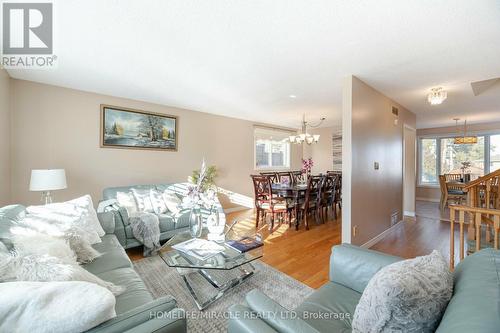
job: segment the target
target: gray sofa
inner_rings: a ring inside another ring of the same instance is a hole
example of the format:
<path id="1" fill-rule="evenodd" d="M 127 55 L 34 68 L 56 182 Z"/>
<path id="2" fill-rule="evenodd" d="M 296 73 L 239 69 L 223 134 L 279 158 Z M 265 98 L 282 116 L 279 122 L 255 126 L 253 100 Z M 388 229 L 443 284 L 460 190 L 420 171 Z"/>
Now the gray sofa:
<path id="1" fill-rule="evenodd" d="M 188 190 L 187 183 L 175 183 L 171 184 L 134 185 L 119 187 L 111 187 L 103 190 L 103 201 L 112 200 L 116 198 L 118 192 L 129 192 L 133 189 L 146 190 L 155 189 L 161 192 L 168 191 L 175 194 L 181 199 L 187 195 Z M 114 232 L 120 243 L 126 249 L 143 245 L 133 237 L 129 219 L 126 209 L 117 205 L 113 205 L 107 209 L 114 214 L 116 223 Z M 185 209 L 175 222 L 172 214 L 168 213 L 158 215 L 160 224 L 160 240 L 164 240 L 169 239 L 178 233 L 188 230 L 189 226 L 189 219 L 190 211 Z M 223 209 L 217 200 L 216 205 L 222 219 L 224 218 Z M 202 214 L 206 216 L 210 213 L 206 210 L 202 208 Z"/>
<path id="2" fill-rule="evenodd" d="M 117 333 L 130 332 L 139 333 L 156 332 L 182 333 L 187 331 L 184 311 L 176 306 L 176 300 L 170 296 L 162 297 L 154 300 L 141 279 L 134 269 L 132 264 L 123 248 L 115 235 L 115 221 L 113 213 L 106 212 L 98 214 L 99 220 L 106 233 L 102 238 L 102 242 L 92 246 L 97 250 L 104 254 L 91 263 L 83 265 L 84 268 L 102 279 L 127 288 L 124 293 L 116 297 L 116 317 L 88 331 L 92 333 Z M 15 220 L 23 216 L 25 209 L 22 205 L 12 205 L 0 208 L 0 239 L 7 247 L 11 245 L 9 241 L 9 228 Z M 162 312 L 158 317 L 153 314 Z"/>
<path id="3" fill-rule="evenodd" d="M 285 332 L 315 333 L 320 332 L 350 332 L 353 315 L 363 291 L 371 277 L 384 266 L 403 259 L 354 246 L 344 244 L 334 247 L 330 261 L 330 282 L 317 290 L 292 312 L 287 310 L 265 295 L 255 290 L 246 295 L 246 305 L 235 305 L 230 308 L 229 333 L 258 332 L 262 333 Z M 500 333 L 500 250 L 485 249 L 467 257 L 454 269 L 454 292 L 436 332 L 441 333 Z M 334 317 L 334 313 L 347 314 L 344 318 Z M 313 317 L 317 313 L 323 313 L 323 318 Z"/>

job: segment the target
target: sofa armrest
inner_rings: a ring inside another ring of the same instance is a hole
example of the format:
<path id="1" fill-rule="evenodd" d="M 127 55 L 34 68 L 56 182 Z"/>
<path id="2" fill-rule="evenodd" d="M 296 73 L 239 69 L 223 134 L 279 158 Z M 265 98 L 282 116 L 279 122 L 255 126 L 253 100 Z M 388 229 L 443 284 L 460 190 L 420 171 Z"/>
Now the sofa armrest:
<path id="1" fill-rule="evenodd" d="M 228 333 L 252 333 L 256 332 L 263 333 L 275 333 L 278 331 L 275 330 L 264 321 L 256 316 L 252 316 L 252 312 L 253 313 L 251 309 L 241 305 L 234 305 L 229 308 Z"/>
<path id="2" fill-rule="evenodd" d="M 254 289 L 246 295 L 246 301 L 249 307 L 269 326 L 278 332 L 289 333 L 295 332 L 310 333 L 320 333 L 306 322 L 297 316 L 295 312 L 286 309 L 258 290 Z"/>
<path id="3" fill-rule="evenodd" d="M 165 318 L 166 321 L 171 319 L 169 313 L 176 308 L 176 301 L 170 296 L 166 296 L 157 299 L 128 311 L 95 327 L 87 332 L 90 333 L 120 333 L 134 328 L 145 323 L 150 320 L 155 319 L 161 319 Z M 181 318 L 173 318 L 176 320 L 185 320 L 185 316 Z"/>
<path id="4" fill-rule="evenodd" d="M 124 332 L 125 333 L 187 333 L 187 323 L 185 317 L 185 313 L 183 309 L 175 308 L 169 312 L 165 317 L 161 318 L 155 318 L 147 321 Z"/>
<path id="5" fill-rule="evenodd" d="M 338 283 L 361 293 L 363 292 L 368 282 L 381 268 L 398 261 L 402 260 L 402 258 L 388 255 L 375 251 L 348 244 L 342 244 L 333 247 L 330 259 L 330 281 Z"/>
<path id="6" fill-rule="evenodd" d="M 102 227 L 106 234 L 113 234 L 115 231 L 115 217 L 113 213 L 114 212 L 107 211 L 109 212 L 105 212 L 97 213 L 98 219 Z"/>

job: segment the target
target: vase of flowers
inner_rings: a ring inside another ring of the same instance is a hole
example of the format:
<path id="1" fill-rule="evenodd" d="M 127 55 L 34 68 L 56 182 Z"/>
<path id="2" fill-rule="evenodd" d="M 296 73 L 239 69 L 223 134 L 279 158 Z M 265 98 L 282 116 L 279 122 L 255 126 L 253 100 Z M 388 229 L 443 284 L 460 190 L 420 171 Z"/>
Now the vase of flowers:
<path id="1" fill-rule="evenodd" d="M 189 182 L 187 200 L 188 198 L 188 205 L 191 209 L 190 218 L 190 228 L 191 236 L 195 238 L 201 237 L 203 228 L 203 218 L 202 209 L 212 211 L 214 206 L 216 206 L 217 187 L 214 182 L 217 174 L 215 166 L 206 166 L 205 160 L 203 160 L 201 169 L 193 171 L 192 175 L 188 180 Z"/>
<path id="2" fill-rule="evenodd" d="M 312 168 L 314 164 L 314 163 L 311 157 L 307 159 L 302 159 L 302 172 L 306 174 L 308 179 L 310 177 Z"/>
<path id="3" fill-rule="evenodd" d="M 201 207 L 198 205 L 196 205 L 191 208 L 191 210 L 189 218 L 189 227 L 190 233 L 193 238 L 197 238 L 201 237 L 203 228 L 203 224 L 201 212 Z"/>

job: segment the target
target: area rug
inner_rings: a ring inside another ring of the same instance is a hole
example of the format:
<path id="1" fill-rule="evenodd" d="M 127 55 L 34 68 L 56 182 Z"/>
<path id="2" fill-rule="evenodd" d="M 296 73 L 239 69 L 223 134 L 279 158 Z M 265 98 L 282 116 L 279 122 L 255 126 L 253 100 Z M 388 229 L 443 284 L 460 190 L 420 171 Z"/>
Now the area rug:
<path id="1" fill-rule="evenodd" d="M 182 278 L 175 269 L 167 266 L 159 256 L 154 256 L 134 262 L 135 269 L 141 277 L 155 299 L 169 294 L 176 299 L 179 307 L 183 308 L 186 312 L 188 327 L 188 332 L 227 332 L 227 318 L 228 308 L 234 304 L 244 304 L 245 295 L 254 288 L 259 290 L 288 309 L 293 309 L 312 293 L 313 289 L 260 261 L 256 261 L 252 263 L 256 269 L 256 273 L 243 283 L 229 291 L 218 300 L 202 312 L 198 310 Z"/>

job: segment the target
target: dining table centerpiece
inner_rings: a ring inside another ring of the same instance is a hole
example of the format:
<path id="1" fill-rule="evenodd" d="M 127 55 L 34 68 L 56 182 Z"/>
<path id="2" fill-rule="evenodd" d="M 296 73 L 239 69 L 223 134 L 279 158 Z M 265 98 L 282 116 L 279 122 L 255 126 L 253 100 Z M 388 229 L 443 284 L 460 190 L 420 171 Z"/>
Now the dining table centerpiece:
<path id="1" fill-rule="evenodd" d="M 307 159 L 302 159 L 302 172 L 306 174 L 307 178 L 305 179 L 307 179 L 311 176 L 312 168 L 314 165 L 314 163 L 311 157 Z"/>

